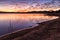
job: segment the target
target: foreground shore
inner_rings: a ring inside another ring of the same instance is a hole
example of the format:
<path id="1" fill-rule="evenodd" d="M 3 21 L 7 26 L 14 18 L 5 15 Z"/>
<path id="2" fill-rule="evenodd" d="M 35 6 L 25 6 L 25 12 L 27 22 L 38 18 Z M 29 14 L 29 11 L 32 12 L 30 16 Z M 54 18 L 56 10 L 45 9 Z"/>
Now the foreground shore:
<path id="1" fill-rule="evenodd" d="M 42 23 L 38 23 L 38 26 L 37 26 L 33 28 L 26 29 L 21 31 L 19 31 L 15 33 L 10 34 L 2 37 L 0 37 L 0 40 L 60 40 L 60 18 L 56 19 L 50 21 L 47 21 Z"/>

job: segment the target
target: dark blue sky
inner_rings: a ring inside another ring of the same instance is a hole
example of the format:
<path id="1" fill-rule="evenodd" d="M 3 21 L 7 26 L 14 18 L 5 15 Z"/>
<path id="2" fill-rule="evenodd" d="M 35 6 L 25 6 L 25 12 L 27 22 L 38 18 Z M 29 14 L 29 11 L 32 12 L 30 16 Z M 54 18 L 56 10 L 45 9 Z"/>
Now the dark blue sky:
<path id="1" fill-rule="evenodd" d="M 55 1 L 60 1 L 60 0 L 0 0 L 0 2 L 9 3 L 14 4 L 15 1 L 17 3 L 24 2 L 28 3 L 37 2 L 43 3 Z"/>
<path id="2" fill-rule="evenodd" d="M 21 2 L 25 2 L 29 3 L 34 2 L 39 2 L 43 3 L 46 2 L 50 2 L 52 0 L 0 0 L 0 2 L 10 3 L 13 2 L 18 2 L 16 3 Z"/>

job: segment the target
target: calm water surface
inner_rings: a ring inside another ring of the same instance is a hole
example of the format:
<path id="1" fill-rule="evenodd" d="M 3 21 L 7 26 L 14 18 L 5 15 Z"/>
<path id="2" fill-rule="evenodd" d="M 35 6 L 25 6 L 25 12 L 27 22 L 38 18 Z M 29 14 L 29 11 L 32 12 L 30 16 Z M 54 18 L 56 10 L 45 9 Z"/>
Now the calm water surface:
<path id="1" fill-rule="evenodd" d="M 0 14 L 0 36 L 14 31 L 26 28 L 29 28 L 29 26 L 33 26 L 33 27 L 38 24 L 35 23 L 40 23 L 46 21 L 53 20 L 51 19 L 56 19 L 58 17 L 52 16 L 48 16 L 44 14 Z"/>

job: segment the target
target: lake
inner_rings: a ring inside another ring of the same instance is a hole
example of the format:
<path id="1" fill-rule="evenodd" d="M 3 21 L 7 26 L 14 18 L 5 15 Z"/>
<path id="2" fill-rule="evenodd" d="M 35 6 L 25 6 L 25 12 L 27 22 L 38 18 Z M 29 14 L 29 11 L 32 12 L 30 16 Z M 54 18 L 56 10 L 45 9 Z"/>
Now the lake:
<path id="1" fill-rule="evenodd" d="M 0 36 L 5 34 L 10 33 L 14 31 L 20 30 L 26 28 L 30 28 L 31 26 L 34 27 L 38 25 L 37 23 L 40 23 L 46 21 L 52 20 L 57 18 L 59 17 L 44 15 L 46 14 L 31 14 L 33 13 L 29 14 L 15 14 L 11 13 L 13 14 L 0 14 Z"/>

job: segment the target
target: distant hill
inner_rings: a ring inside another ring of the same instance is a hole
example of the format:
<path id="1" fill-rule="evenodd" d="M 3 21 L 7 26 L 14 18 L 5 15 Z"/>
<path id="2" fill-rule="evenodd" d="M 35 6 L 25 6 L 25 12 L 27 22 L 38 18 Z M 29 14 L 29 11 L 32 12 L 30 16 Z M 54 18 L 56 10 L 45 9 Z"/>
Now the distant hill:
<path id="1" fill-rule="evenodd" d="M 7 13 L 14 14 L 37 14 L 35 13 L 40 14 L 45 14 L 50 15 L 54 16 L 52 15 L 59 16 L 60 16 L 60 10 L 56 11 L 51 11 L 53 10 L 49 11 L 37 11 L 25 12 L 0 12 L 0 14 L 9 14 Z"/>
<path id="2" fill-rule="evenodd" d="M 29 12 L 27 13 L 31 13 L 35 14 L 36 13 L 41 14 L 45 14 L 53 16 L 60 16 L 60 10 L 56 11 L 35 11 Z"/>

